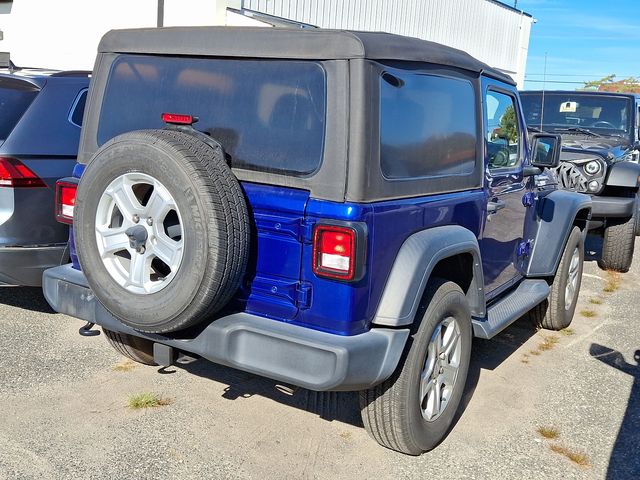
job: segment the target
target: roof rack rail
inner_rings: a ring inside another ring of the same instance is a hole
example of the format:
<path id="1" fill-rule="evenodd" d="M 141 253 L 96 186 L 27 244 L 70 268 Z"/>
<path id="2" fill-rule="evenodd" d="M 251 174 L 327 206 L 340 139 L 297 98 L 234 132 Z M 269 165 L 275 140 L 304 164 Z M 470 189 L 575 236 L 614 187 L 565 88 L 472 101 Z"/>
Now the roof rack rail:
<path id="1" fill-rule="evenodd" d="M 87 77 L 91 76 L 92 71 L 78 70 L 70 70 L 66 71 L 60 71 L 52 74 L 51 77 Z"/>

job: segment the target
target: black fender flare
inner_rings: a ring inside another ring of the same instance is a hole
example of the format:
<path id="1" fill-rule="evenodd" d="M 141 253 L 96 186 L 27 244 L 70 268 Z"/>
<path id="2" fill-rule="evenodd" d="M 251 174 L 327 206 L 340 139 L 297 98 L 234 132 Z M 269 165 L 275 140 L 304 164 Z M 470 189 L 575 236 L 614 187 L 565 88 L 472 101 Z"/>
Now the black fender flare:
<path id="1" fill-rule="evenodd" d="M 484 282 L 480 252 L 478 241 L 474 233 L 462 226 L 450 225 L 431 228 L 414 233 L 405 240 L 396 257 L 382 295 L 373 323 L 382 326 L 400 326 L 412 324 L 428 281 L 438 262 L 460 254 L 471 254 L 473 261 L 473 278 L 467 293 L 470 308 L 473 316 L 484 317 L 485 311 Z"/>
<path id="2" fill-rule="evenodd" d="M 587 195 L 564 190 L 556 190 L 543 197 L 536 205 L 538 221 L 537 232 L 535 236 L 526 274 L 527 277 L 549 277 L 554 276 L 568 238 L 578 216 L 582 212 L 583 220 L 589 220 L 591 209 L 591 198 Z M 587 229 L 586 224 L 583 232 L 586 236 Z"/>
<path id="3" fill-rule="evenodd" d="M 609 170 L 606 182 L 605 181 L 606 186 L 623 187 L 637 190 L 640 186 L 640 165 L 638 164 L 627 161 L 620 161 L 612 165 Z"/>

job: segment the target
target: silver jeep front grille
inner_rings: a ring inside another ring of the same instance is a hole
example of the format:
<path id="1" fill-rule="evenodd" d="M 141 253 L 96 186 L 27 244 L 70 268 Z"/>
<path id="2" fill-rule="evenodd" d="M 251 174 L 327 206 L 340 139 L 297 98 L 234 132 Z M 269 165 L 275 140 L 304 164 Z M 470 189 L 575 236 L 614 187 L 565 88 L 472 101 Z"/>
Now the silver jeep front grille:
<path id="1" fill-rule="evenodd" d="M 566 190 L 571 190 L 579 192 L 588 192 L 588 187 L 587 185 L 588 181 L 579 168 L 572 163 L 568 162 L 563 162 L 554 170 L 560 187 Z"/>

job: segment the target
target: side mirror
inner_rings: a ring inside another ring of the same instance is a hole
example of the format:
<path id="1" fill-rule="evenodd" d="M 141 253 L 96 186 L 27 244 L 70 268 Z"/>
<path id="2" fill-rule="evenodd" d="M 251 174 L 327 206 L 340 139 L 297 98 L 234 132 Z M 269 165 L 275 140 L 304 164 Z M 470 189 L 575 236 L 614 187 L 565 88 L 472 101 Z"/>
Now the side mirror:
<path id="1" fill-rule="evenodd" d="M 531 165 L 540 168 L 554 168 L 558 166 L 560 162 L 561 140 L 560 135 L 555 135 L 543 133 L 536 133 L 531 136 Z"/>

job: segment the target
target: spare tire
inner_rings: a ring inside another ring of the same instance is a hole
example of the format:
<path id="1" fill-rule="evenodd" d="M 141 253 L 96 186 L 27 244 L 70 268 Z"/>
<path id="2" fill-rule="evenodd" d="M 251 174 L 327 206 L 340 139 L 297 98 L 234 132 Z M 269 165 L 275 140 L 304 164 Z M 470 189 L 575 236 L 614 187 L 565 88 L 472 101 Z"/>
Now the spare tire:
<path id="1" fill-rule="evenodd" d="M 142 332 L 163 333 L 184 329 L 208 318 L 227 304 L 238 289 L 246 269 L 250 241 L 248 208 L 241 187 L 225 161 L 223 149 L 215 142 L 205 142 L 194 135 L 174 130 L 146 130 L 130 132 L 114 138 L 101 147 L 86 167 L 77 192 L 74 227 L 76 247 L 81 267 L 91 288 L 104 307 L 125 324 Z"/>

